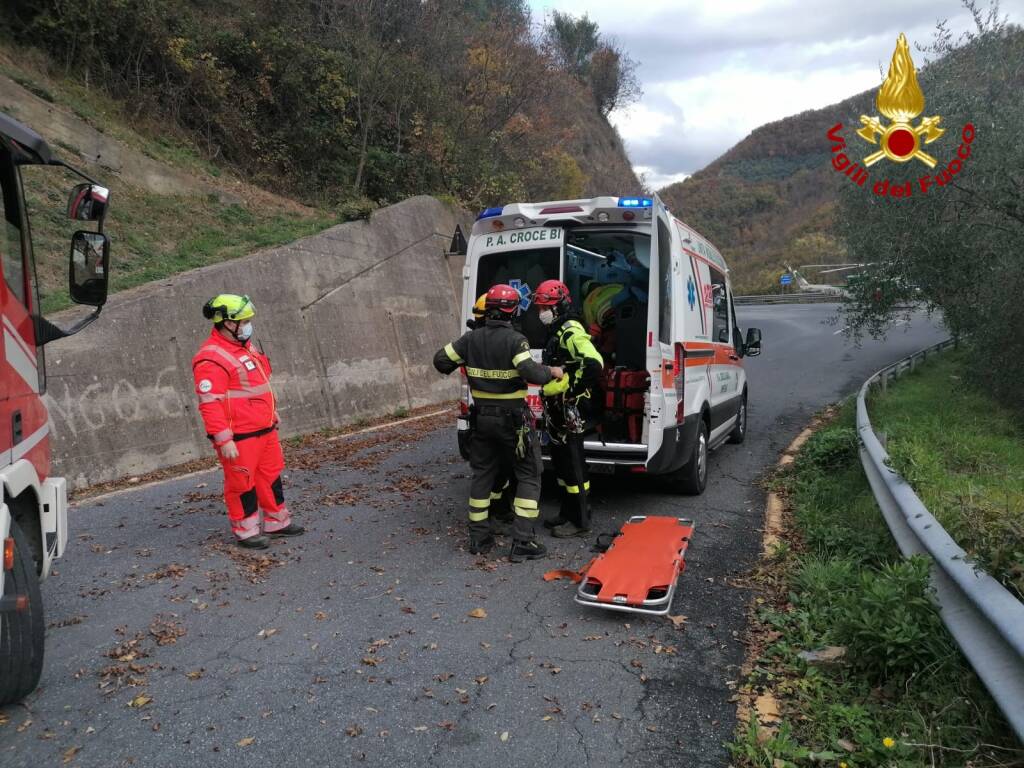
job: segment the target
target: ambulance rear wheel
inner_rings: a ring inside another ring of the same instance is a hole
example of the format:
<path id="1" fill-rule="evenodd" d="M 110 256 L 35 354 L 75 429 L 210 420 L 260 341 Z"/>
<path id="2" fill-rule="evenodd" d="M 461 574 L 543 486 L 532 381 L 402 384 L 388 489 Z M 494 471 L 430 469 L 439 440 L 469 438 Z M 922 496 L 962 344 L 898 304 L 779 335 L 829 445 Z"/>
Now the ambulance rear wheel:
<path id="1" fill-rule="evenodd" d="M 45 629 L 38 576 L 27 538 L 18 525 L 12 519 L 11 532 L 15 546 L 14 568 L 4 574 L 4 597 L 27 596 L 27 604 L 22 611 L 13 610 L 3 613 L 0 619 L 0 706 L 19 701 L 35 689 L 40 678 L 43 666 L 44 638 Z"/>
<path id="2" fill-rule="evenodd" d="M 669 484 L 675 492 L 688 495 L 699 495 L 703 493 L 706 487 L 707 479 L 708 441 L 709 434 L 707 424 L 702 418 L 690 459 L 682 467 L 668 476 Z"/>
<path id="3" fill-rule="evenodd" d="M 747 429 L 747 393 L 744 391 L 737 413 L 737 420 L 733 429 L 729 435 L 728 442 L 735 444 L 740 444 L 744 442 Z"/>

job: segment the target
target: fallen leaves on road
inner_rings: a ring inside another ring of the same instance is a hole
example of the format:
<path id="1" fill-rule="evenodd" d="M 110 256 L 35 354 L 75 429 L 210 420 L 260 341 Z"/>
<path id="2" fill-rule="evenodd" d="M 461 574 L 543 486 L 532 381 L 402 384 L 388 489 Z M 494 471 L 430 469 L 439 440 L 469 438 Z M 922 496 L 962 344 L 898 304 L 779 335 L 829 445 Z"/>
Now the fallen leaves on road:
<path id="1" fill-rule="evenodd" d="M 508 731 L 503 731 L 505 732 L 502 732 L 499 738 L 503 743 L 508 741 L 510 737 L 510 735 Z"/>
<path id="2" fill-rule="evenodd" d="M 673 624 L 676 629 L 683 627 L 687 621 L 688 617 L 684 615 L 669 615 L 665 617 Z"/>
<path id="3" fill-rule="evenodd" d="M 357 724 L 353 724 L 345 729 L 346 734 L 350 737 L 357 737 L 363 733 L 363 728 Z"/>
<path id="4" fill-rule="evenodd" d="M 134 708 L 141 708 L 152 702 L 153 698 L 144 693 L 138 695 L 129 702 L 127 706 Z"/>
<path id="5" fill-rule="evenodd" d="M 62 754 L 62 761 L 64 764 L 68 764 L 72 762 L 77 754 L 82 748 L 78 746 L 73 746 L 65 750 Z"/>
<path id="6" fill-rule="evenodd" d="M 473 618 L 482 619 L 487 618 L 488 615 L 485 609 L 481 608 L 473 608 L 468 614 L 468 616 Z"/>
<path id="7" fill-rule="evenodd" d="M 244 737 L 235 744 L 239 747 L 247 747 L 251 745 L 255 742 L 255 737 Z"/>
<path id="8" fill-rule="evenodd" d="M 179 638 L 186 634 L 186 630 L 182 624 L 173 619 L 177 617 L 166 617 L 159 615 L 154 619 L 149 628 L 150 635 L 156 640 L 159 646 L 163 646 L 175 644 Z"/>
<path id="9" fill-rule="evenodd" d="M 314 618 L 318 621 L 322 621 L 327 619 L 328 617 L 327 613 L 323 611 L 318 611 L 314 614 Z"/>
<path id="10" fill-rule="evenodd" d="M 200 668 L 200 669 L 187 672 L 186 675 L 187 678 L 194 681 L 202 678 L 205 672 L 204 668 Z"/>
<path id="11" fill-rule="evenodd" d="M 144 578 L 151 581 L 159 581 L 168 578 L 180 579 L 188 572 L 189 568 L 188 566 L 173 563 L 164 566 L 153 572 L 146 574 Z"/>
<path id="12" fill-rule="evenodd" d="M 427 726 L 425 725 L 421 725 L 419 726 L 415 726 L 412 730 L 416 732 L 424 732 L 428 730 Z"/>
<path id="13" fill-rule="evenodd" d="M 455 722 L 448 720 L 437 723 L 438 727 L 444 730 L 450 731 L 454 730 L 456 726 Z"/>
<path id="14" fill-rule="evenodd" d="M 33 721 L 31 718 L 28 718 L 20 725 L 16 729 L 18 733 L 22 733 L 26 730 L 32 725 Z"/>
<path id="15" fill-rule="evenodd" d="M 270 637 L 279 632 L 279 628 L 266 628 L 261 630 L 257 633 L 257 637 L 260 637 L 265 639 Z"/>

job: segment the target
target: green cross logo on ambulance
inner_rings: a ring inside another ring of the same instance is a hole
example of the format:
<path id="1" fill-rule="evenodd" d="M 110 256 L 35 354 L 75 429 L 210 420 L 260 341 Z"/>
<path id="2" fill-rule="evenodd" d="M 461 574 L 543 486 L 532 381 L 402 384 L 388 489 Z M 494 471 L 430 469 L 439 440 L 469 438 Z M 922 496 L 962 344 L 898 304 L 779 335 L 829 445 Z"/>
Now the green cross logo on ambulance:
<path id="1" fill-rule="evenodd" d="M 474 299 L 496 283 L 534 287 L 549 279 L 559 279 L 570 288 L 573 309 L 590 333 L 605 362 L 602 391 L 589 393 L 597 416 L 585 441 L 586 458 L 593 471 L 627 471 L 666 475 L 680 492 L 701 493 L 707 481 L 707 452 L 725 441 L 741 442 L 745 435 L 748 389 L 742 358 L 760 354 L 760 330 L 751 328 L 743 339 L 736 317 L 726 262 L 715 247 L 690 227 L 672 216 L 659 198 L 603 197 L 581 200 L 512 204 L 487 209 L 478 216 L 466 245 L 462 321 L 469 319 Z M 535 358 L 540 360 L 549 330 L 540 322 L 536 308 L 527 303 L 516 323 L 529 341 Z"/>

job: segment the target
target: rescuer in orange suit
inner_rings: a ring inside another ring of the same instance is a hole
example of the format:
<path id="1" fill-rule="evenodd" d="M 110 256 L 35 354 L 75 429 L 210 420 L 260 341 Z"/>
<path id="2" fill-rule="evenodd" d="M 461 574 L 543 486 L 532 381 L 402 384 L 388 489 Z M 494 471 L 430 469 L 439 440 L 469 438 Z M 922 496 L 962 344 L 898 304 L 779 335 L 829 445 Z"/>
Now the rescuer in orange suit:
<path id="1" fill-rule="evenodd" d="M 208 437 L 214 445 L 224 472 L 224 495 L 232 531 L 239 546 L 260 549 L 269 547 L 269 536 L 292 536 L 302 534 L 305 528 L 292 522 L 284 498 L 281 477 L 284 461 L 277 431 L 278 419 L 275 400 L 270 383 L 271 366 L 268 358 L 251 345 L 255 308 L 248 296 L 221 293 L 203 306 L 203 317 L 213 321 L 214 327 L 191 362 L 200 411 Z"/>

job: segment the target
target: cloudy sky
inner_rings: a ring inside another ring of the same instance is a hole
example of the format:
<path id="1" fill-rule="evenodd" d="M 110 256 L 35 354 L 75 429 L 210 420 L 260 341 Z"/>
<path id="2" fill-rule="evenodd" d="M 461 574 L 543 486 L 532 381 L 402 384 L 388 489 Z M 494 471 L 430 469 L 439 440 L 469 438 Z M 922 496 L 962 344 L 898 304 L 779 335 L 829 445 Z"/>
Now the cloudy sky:
<path id="1" fill-rule="evenodd" d="M 913 44 L 930 44 L 937 19 L 948 19 L 955 33 L 974 27 L 958 0 L 858 0 L 851 2 L 816 0 L 529 0 L 537 20 L 552 8 L 579 16 L 587 13 L 606 35 L 613 36 L 640 65 L 638 72 L 644 93 L 642 100 L 630 109 L 612 114 L 635 166 L 654 189 L 684 178 L 708 164 L 760 125 L 806 110 L 823 107 L 880 84 L 880 64 L 886 72 L 899 32 L 907 33 L 915 63 L 919 68 L 926 59 Z M 1002 0 L 1001 13 L 1017 24 L 1024 23 L 1024 0 Z M 987 10 L 987 0 L 978 1 Z"/>

